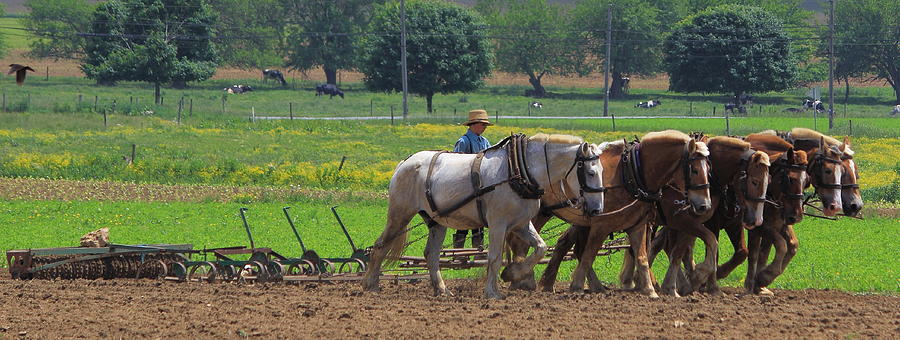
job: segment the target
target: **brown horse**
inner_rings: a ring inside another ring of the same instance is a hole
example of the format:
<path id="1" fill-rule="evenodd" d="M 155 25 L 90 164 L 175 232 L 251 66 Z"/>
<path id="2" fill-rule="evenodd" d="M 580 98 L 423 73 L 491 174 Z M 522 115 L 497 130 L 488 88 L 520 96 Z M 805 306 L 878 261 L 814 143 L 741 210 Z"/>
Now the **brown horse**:
<path id="1" fill-rule="evenodd" d="M 769 188 L 769 199 L 774 203 L 766 205 L 764 223 L 758 228 L 748 231 L 748 268 L 744 287 L 749 294 L 772 294 L 766 287 L 778 276 L 783 273 L 791 259 L 795 255 L 799 244 L 792 226 L 803 219 L 803 189 L 808 181 L 808 155 L 802 150 L 795 151 L 791 144 L 776 136 L 761 134 L 752 134 L 745 139 L 753 146 L 768 153 L 774 160 L 771 169 L 773 181 Z M 770 249 L 775 246 L 775 258 L 767 265 Z"/>
<path id="2" fill-rule="evenodd" d="M 643 294 L 656 297 L 647 259 L 647 232 L 649 224 L 654 221 L 656 212 L 656 201 L 662 198 L 663 188 L 670 184 L 681 194 L 682 208 L 700 214 L 705 213 L 711 206 L 706 174 L 708 151 L 704 143 L 696 142 L 685 134 L 674 130 L 667 131 L 647 133 L 640 143 L 629 146 L 622 142 L 609 143 L 600 158 L 604 171 L 604 183 L 609 185 L 604 200 L 604 208 L 610 212 L 598 217 L 583 216 L 576 208 L 549 206 L 558 202 L 546 195 L 545 208 L 558 208 L 534 218 L 532 222 L 538 230 L 554 215 L 573 225 L 560 236 L 552 257 L 541 280 L 544 291 L 552 291 L 560 263 L 572 247 L 578 243 L 575 250 L 579 263 L 574 273 L 570 291 L 582 291 L 587 276 L 592 293 L 605 290 L 591 267 L 598 251 L 607 235 L 619 231 L 627 231 L 632 250 L 637 256 L 638 290 Z M 516 241 L 509 241 L 516 260 L 524 256 L 523 247 Z M 512 287 L 533 288 L 535 283 L 526 280 L 514 282 Z M 688 176 L 679 187 L 670 183 L 683 176 Z"/>
<path id="3" fill-rule="evenodd" d="M 707 142 L 710 152 L 710 159 L 712 166 L 711 195 L 712 209 L 704 214 L 677 214 L 677 208 L 667 198 L 660 201 L 661 209 L 665 218 L 659 222 L 665 226 L 653 240 L 650 256 L 651 262 L 662 248 L 665 248 L 670 262 L 662 287 L 662 293 L 676 296 L 698 290 L 701 284 L 706 283 L 706 292 L 715 295 L 723 295 L 716 282 L 718 229 L 708 228 L 704 223 L 711 219 L 721 205 L 737 205 L 743 213 L 741 217 L 728 222 L 735 225 L 740 233 L 742 225 L 752 228 L 762 224 L 767 187 L 769 183 L 769 156 L 764 152 L 752 150 L 750 144 L 736 138 L 728 137 L 715 137 L 711 139 L 698 137 Z M 697 237 L 701 237 L 707 245 L 705 262 L 699 266 L 694 267 L 692 263 L 692 247 Z M 690 268 L 691 278 L 690 283 L 681 282 L 680 267 L 682 260 Z M 630 264 L 630 254 L 626 254 L 625 265 Z M 623 266 L 623 272 L 631 269 Z"/>
<path id="4" fill-rule="evenodd" d="M 857 216 L 863 207 L 863 203 L 860 192 L 858 182 L 859 175 L 858 168 L 853 159 L 855 152 L 851 149 L 851 145 L 848 137 L 845 137 L 838 149 L 843 153 L 841 158 L 843 170 L 841 180 L 842 189 L 841 193 L 843 212 L 846 216 Z"/>
<path id="5" fill-rule="evenodd" d="M 843 158 L 844 154 L 841 150 L 841 143 L 835 139 L 813 130 L 802 128 L 795 128 L 788 132 L 777 132 L 770 130 L 765 131 L 759 134 L 775 134 L 791 144 L 795 150 L 801 150 L 806 152 L 808 164 L 807 172 L 810 180 L 804 187 L 814 186 L 817 196 L 821 199 L 823 207 L 822 211 L 827 216 L 835 216 L 838 212 L 843 210 L 842 205 L 842 183 L 844 164 Z M 860 209 L 862 204 L 860 199 L 857 205 Z"/>

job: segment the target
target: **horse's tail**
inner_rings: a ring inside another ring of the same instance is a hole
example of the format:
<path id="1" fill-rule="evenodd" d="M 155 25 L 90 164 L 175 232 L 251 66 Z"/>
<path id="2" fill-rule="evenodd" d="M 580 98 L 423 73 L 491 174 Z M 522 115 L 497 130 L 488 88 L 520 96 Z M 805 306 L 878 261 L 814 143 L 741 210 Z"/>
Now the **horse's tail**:
<path id="1" fill-rule="evenodd" d="M 391 225 L 389 220 L 388 225 L 377 242 L 384 248 L 386 261 L 389 265 L 397 262 L 402 255 L 406 247 L 408 236 L 406 225 L 392 224 Z"/>

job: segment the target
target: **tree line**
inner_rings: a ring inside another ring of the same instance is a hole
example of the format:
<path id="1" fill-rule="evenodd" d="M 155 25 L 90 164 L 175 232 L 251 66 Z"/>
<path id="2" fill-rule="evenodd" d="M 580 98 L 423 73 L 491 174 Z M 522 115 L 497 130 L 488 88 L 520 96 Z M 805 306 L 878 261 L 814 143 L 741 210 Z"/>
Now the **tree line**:
<path id="1" fill-rule="evenodd" d="M 436 0 L 410 0 L 406 2 L 407 51 L 410 92 L 424 96 L 429 104 L 434 94 L 474 90 L 495 70 L 528 76 L 532 89 L 527 94 L 539 97 L 547 94 L 541 82 L 545 76 L 582 76 L 603 70 L 610 47 L 610 97 L 622 97 L 625 78 L 668 73 L 672 91 L 722 93 L 738 97 L 744 93 L 780 90 L 827 78 L 829 26 L 813 23 L 813 13 L 802 9 L 798 0 L 578 0 L 572 5 L 561 5 L 542 0 L 477 0 L 472 8 Z M 336 83 L 337 72 L 348 69 L 363 72 L 365 84 L 372 90 L 400 91 L 400 7 L 398 1 L 372 0 L 113 0 L 92 4 L 85 0 L 26 0 L 25 5 L 30 11 L 21 21 L 33 37 L 30 52 L 34 57 L 80 59 L 85 75 L 103 85 L 130 79 L 183 88 L 189 82 L 206 80 L 221 66 L 255 69 L 284 67 L 303 72 L 321 67 L 328 83 Z M 869 0 L 836 2 L 834 37 L 835 76 L 849 86 L 849 78 L 865 76 L 891 84 L 900 103 L 900 16 L 900 2 Z"/>

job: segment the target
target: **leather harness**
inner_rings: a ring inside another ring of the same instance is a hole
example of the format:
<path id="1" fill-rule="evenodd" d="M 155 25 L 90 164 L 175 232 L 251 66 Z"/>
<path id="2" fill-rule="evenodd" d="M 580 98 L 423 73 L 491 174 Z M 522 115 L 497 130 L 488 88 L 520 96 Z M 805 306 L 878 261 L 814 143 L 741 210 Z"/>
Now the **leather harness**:
<path id="1" fill-rule="evenodd" d="M 475 199 L 480 220 L 484 226 L 488 226 L 484 213 L 484 204 L 482 199 L 483 195 L 492 191 L 502 184 L 509 183 L 510 187 L 523 199 L 538 199 L 543 196 L 544 191 L 533 177 L 529 171 L 525 157 L 527 148 L 528 138 L 523 133 L 510 136 L 493 146 L 476 154 L 471 166 L 470 177 L 474 192 L 460 201 L 445 209 L 439 209 L 434 200 L 432 191 L 433 177 L 433 172 L 437 160 L 440 155 L 449 152 L 445 151 L 438 151 L 432 156 L 426 178 L 425 187 L 426 185 L 425 195 L 430 208 L 436 215 L 430 218 L 446 216 Z M 502 181 L 483 187 L 480 173 L 481 165 L 486 152 L 501 148 L 507 148 L 507 163 L 509 171 L 509 177 Z M 573 164 L 566 176 L 577 166 L 581 193 L 588 192 L 603 192 L 605 188 L 592 188 L 587 186 L 584 171 L 584 161 L 598 160 L 599 156 L 583 156 L 584 143 L 579 151 Z M 566 200 L 567 204 L 573 200 Z M 545 146 L 545 159 L 546 157 L 546 144 Z"/>

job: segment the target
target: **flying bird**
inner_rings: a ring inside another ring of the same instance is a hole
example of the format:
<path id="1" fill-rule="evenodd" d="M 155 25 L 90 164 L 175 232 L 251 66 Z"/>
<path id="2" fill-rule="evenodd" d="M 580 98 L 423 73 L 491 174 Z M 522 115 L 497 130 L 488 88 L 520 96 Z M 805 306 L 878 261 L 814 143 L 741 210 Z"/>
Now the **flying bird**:
<path id="1" fill-rule="evenodd" d="M 9 64 L 10 68 L 7 74 L 10 75 L 16 72 L 16 81 L 17 85 L 22 86 L 25 80 L 26 76 L 26 71 L 30 71 L 34 72 L 36 71 L 28 66 L 17 64 Z"/>

